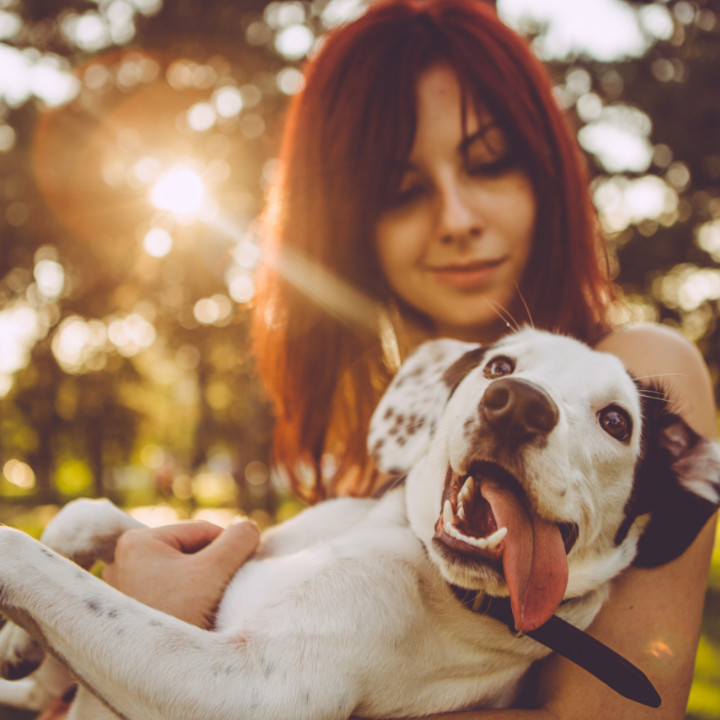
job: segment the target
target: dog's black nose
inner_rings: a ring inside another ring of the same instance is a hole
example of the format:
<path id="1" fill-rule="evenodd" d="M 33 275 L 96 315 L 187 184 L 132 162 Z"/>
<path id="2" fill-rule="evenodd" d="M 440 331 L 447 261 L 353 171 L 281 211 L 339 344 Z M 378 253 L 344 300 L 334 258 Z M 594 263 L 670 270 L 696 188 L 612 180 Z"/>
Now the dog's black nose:
<path id="1" fill-rule="evenodd" d="M 546 392 L 532 383 L 519 378 L 501 378 L 492 382 L 486 390 L 480 404 L 481 412 L 500 437 L 515 443 L 522 443 L 539 436 L 547 435 L 557 424 L 559 417 L 558 407 Z"/>

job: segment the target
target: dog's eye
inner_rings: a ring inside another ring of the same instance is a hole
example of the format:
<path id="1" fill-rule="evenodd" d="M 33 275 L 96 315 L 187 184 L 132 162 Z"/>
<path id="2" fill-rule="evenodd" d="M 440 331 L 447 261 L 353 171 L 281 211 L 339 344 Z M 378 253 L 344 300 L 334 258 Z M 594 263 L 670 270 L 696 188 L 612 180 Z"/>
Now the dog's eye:
<path id="1" fill-rule="evenodd" d="M 514 362 L 509 358 L 505 356 L 498 356 L 488 362 L 484 369 L 484 373 L 487 378 L 493 379 L 512 374 L 515 368 Z"/>
<path id="2" fill-rule="evenodd" d="M 632 422 L 627 412 L 621 408 L 615 405 L 610 405 L 599 412 L 598 415 L 599 422 L 603 430 L 616 440 L 623 442 L 627 442 L 631 436 L 632 428 Z"/>

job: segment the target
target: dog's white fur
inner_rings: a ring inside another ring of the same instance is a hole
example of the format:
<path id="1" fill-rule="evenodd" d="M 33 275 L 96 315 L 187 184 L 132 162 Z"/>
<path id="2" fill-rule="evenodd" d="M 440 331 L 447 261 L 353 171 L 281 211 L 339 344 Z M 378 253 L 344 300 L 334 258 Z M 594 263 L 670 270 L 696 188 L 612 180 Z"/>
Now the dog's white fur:
<path id="1" fill-rule="evenodd" d="M 441 508 L 448 466 L 461 475 L 487 454 L 517 477 L 534 512 L 548 520 L 576 524 L 580 533 L 568 556 L 569 572 L 565 602 L 556 613 L 581 628 L 588 626 L 606 598 L 609 580 L 631 563 L 648 517 L 640 516 L 617 543 L 641 450 L 641 403 L 638 388 L 615 357 L 596 352 L 573 340 L 532 330 L 524 330 L 498 343 L 450 389 L 447 370 L 476 346 L 449 340 L 422 345 L 402 368 L 374 415 L 368 444 L 381 471 L 408 472 L 407 481 L 378 499 L 340 499 L 322 503 L 264 534 L 259 552 L 237 573 L 224 594 L 212 632 L 190 626 L 122 595 L 60 555 L 88 567 L 96 557 L 111 561 L 116 537 L 139 524 L 106 501 L 77 501 L 65 507 L 47 527 L 42 544 L 11 528 L 0 528 L 0 607 L 11 620 L 0 634 L 0 658 L 10 670 L 27 657 L 39 659 L 36 641 L 54 655 L 41 666 L 39 678 L 64 664 L 81 685 L 70 716 L 71 720 L 214 720 L 239 717 L 266 720 L 415 716 L 469 707 L 503 707 L 513 702 L 529 665 L 549 652 L 530 638 L 517 636 L 496 620 L 470 612 L 457 600 L 448 583 L 507 596 L 502 574 L 480 563 L 459 562 L 438 550 L 433 540 Z M 492 381 L 484 367 L 497 355 L 513 359 L 513 375 L 541 388 L 558 406 L 557 424 L 541 442 L 529 442 L 509 453 L 487 436 L 479 403 Z M 718 505 L 718 450 L 702 442 L 703 474 L 691 473 L 696 492 Z M 610 405 L 622 407 L 635 427 L 627 442 L 613 438 L 598 424 L 598 413 Z M 0 701 L 13 702 L 5 685 L 0 686 Z M 680 462 L 693 465 L 688 454 Z"/>

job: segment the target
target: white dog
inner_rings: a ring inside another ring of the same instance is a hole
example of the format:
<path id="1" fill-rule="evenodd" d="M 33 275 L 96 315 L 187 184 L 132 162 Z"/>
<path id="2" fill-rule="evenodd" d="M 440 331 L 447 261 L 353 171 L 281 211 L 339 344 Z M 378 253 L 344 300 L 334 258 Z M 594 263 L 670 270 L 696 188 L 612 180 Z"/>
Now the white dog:
<path id="1" fill-rule="evenodd" d="M 377 718 L 407 717 L 470 707 L 501 707 L 513 703 L 529 665 L 550 650 L 483 612 L 489 598 L 508 598 L 515 629 L 531 634 L 558 615 L 581 629 L 588 626 L 607 597 L 610 579 L 634 562 L 646 566 L 661 564 L 682 553 L 720 501 L 720 452 L 673 414 L 657 393 L 643 391 L 614 356 L 599 353 L 572 339 L 527 329 L 486 348 L 444 339 L 423 345 L 404 363 L 372 419 L 368 448 L 380 470 L 407 478 L 378 499 L 339 499 L 319 504 L 264 535 L 258 554 L 231 581 L 220 604 L 214 632 L 198 629 L 132 600 L 81 569 L 99 558 L 111 560 L 118 535 L 139 524 L 104 500 L 71 502 L 48 526 L 41 544 L 14 529 L 0 528 L 0 607 L 11 620 L 0 635 L 0 660 L 6 676 L 18 676 L 40 663 L 43 647 L 56 659 L 44 660 L 41 673 L 62 663 L 81 685 L 70 716 L 74 720 L 344 719 L 352 715 Z"/>

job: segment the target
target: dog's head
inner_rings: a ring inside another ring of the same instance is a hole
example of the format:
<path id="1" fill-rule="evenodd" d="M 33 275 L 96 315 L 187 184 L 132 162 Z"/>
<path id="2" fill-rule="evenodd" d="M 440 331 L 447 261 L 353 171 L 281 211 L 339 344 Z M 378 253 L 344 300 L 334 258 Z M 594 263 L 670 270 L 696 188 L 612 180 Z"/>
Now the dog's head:
<path id="1" fill-rule="evenodd" d="M 629 565 L 656 566 L 677 557 L 687 548 L 720 501 L 720 452 L 671 411 L 662 393 L 637 384 L 615 356 L 598 352 L 573 339 L 527 328 L 488 348 L 452 340 L 436 340 L 420 346 L 403 365 L 376 410 L 370 426 L 369 449 L 379 470 L 392 474 L 406 473 L 409 522 L 447 581 L 462 587 L 510 597 L 517 629 L 528 631 L 547 621 L 564 598 L 579 597 L 595 589 Z"/>

